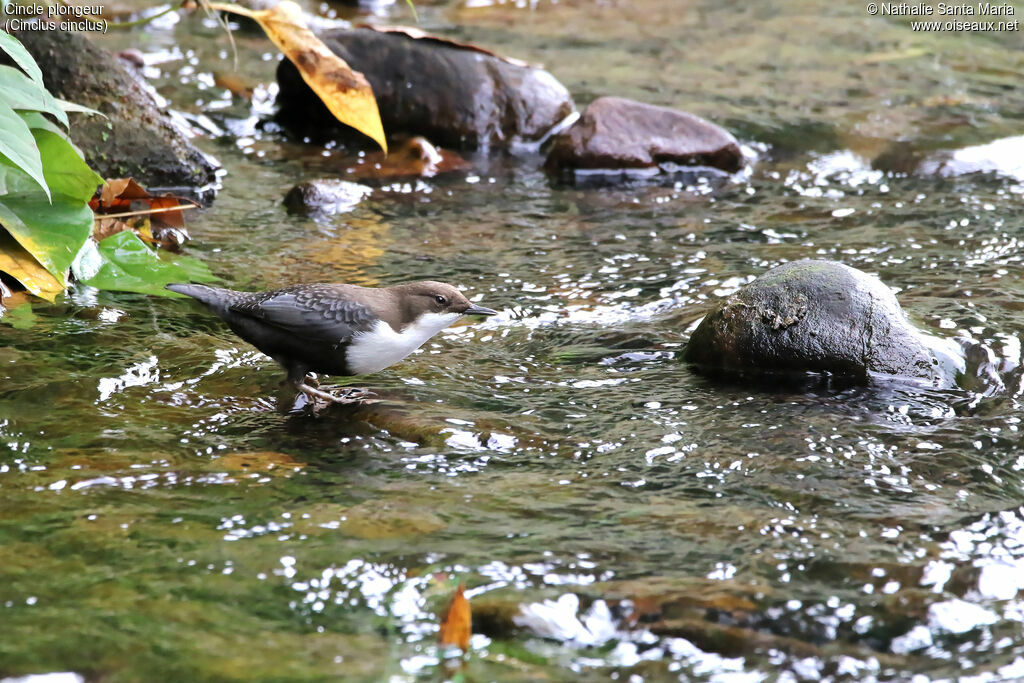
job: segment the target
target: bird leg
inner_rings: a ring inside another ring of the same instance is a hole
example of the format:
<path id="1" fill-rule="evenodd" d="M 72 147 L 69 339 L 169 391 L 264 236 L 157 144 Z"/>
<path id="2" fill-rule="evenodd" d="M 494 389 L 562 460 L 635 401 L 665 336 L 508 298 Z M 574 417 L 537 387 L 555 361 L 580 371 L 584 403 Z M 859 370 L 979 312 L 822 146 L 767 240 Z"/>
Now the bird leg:
<path id="1" fill-rule="evenodd" d="M 376 403 L 368 398 L 377 395 L 364 389 L 353 388 L 347 389 L 337 394 L 328 392 L 319 388 L 320 385 L 315 375 L 308 373 L 304 367 L 295 365 L 288 368 L 288 376 L 286 381 L 296 390 L 307 396 L 311 405 L 315 405 L 317 399 L 330 403 L 343 404 Z"/>
<path id="2" fill-rule="evenodd" d="M 349 388 L 338 394 L 331 393 L 322 390 L 303 381 L 297 381 L 293 380 L 289 383 L 298 391 L 308 396 L 312 403 L 317 398 L 321 399 L 330 403 L 343 404 L 376 403 L 377 401 L 369 399 L 377 395 L 367 390 L 358 388 Z"/>
<path id="3" fill-rule="evenodd" d="M 302 381 L 293 382 L 294 388 L 312 398 L 318 398 L 330 402 L 340 404 L 348 404 L 359 403 L 361 400 L 361 396 L 353 396 L 351 391 L 341 395 L 337 395 L 321 390 Z"/>

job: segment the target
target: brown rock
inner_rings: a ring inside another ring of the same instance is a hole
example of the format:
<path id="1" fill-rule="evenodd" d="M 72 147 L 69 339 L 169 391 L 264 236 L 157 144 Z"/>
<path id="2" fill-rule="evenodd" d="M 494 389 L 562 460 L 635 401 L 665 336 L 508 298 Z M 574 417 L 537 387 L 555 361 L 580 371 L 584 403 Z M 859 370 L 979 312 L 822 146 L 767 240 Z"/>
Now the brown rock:
<path id="1" fill-rule="evenodd" d="M 726 130 L 692 114 L 672 109 L 615 97 L 602 97 L 591 103 L 575 124 L 555 138 L 546 160 L 546 167 L 551 171 L 643 169 L 675 170 L 671 166 L 706 166 L 729 172 L 738 171 L 742 166 L 742 154 L 735 138 Z"/>

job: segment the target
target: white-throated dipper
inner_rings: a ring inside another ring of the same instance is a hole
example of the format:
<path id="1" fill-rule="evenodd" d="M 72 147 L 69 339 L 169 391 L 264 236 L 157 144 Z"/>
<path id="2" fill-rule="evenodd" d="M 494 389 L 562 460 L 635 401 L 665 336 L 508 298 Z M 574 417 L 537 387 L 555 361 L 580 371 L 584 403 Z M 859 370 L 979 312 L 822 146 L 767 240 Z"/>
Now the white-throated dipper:
<path id="1" fill-rule="evenodd" d="M 402 360 L 437 333 L 465 315 L 495 315 L 497 311 L 473 304 L 452 285 L 432 281 L 419 281 L 382 288 L 369 288 L 346 284 L 301 284 L 265 292 L 244 292 L 195 284 L 167 284 L 167 289 L 195 298 L 226 322 L 236 334 L 286 368 L 288 381 L 302 393 L 338 403 L 351 403 L 359 399 L 335 396 L 306 384 L 307 372 L 352 376 L 377 372 Z"/>

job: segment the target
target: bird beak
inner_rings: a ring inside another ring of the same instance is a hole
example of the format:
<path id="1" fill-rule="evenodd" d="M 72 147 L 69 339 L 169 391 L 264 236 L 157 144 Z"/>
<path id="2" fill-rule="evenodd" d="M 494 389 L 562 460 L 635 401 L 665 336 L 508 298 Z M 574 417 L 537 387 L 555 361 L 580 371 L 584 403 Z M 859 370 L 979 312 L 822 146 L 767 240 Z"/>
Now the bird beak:
<path id="1" fill-rule="evenodd" d="M 489 316 L 496 315 L 498 312 L 492 309 L 473 304 L 461 313 L 465 315 L 476 315 Z"/>

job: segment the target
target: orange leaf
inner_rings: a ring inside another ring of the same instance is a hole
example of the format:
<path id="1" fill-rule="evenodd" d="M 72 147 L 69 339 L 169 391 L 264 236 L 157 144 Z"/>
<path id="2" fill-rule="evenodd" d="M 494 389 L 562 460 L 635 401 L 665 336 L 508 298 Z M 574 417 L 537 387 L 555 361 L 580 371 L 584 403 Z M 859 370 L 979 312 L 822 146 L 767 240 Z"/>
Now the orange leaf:
<path id="1" fill-rule="evenodd" d="M 464 652 L 468 652 L 472 632 L 470 603 L 464 594 L 464 584 L 460 583 L 442 619 L 438 636 L 438 642 L 443 646 L 457 646 Z"/>
<path id="2" fill-rule="evenodd" d="M 376 100 L 369 83 L 363 74 L 354 70 L 343 60 L 332 52 L 305 24 L 300 7 L 291 0 L 285 0 L 270 9 L 255 11 L 232 3 L 208 2 L 211 9 L 238 14 L 256 21 L 271 40 L 298 69 L 304 80 L 339 121 L 358 130 L 378 143 L 386 153 L 387 145 Z"/>
<path id="3" fill-rule="evenodd" d="M 154 214 L 154 219 L 170 227 L 179 228 L 183 229 L 185 227 L 183 215 L 180 209 L 176 211 L 169 211 L 158 214 L 158 218 Z M 180 205 L 178 198 L 169 196 L 151 198 L 148 202 L 152 209 L 159 209 L 172 208 Z"/>
<path id="4" fill-rule="evenodd" d="M 149 193 L 131 178 L 122 178 L 120 179 L 107 179 L 101 190 L 99 197 L 91 199 L 90 206 L 94 212 L 105 209 L 109 212 L 126 210 L 134 199 L 146 199 L 150 197 Z"/>
<path id="5" fill-rule="evenodd" d="M 52 302 L 56 296 L 64 291 L 64 286 L 59 282 L 23 247 L 6 231 L 0 230 L 0 271 L 4 272 L 19 282 L 30 292 L 39 297 Z"/>

